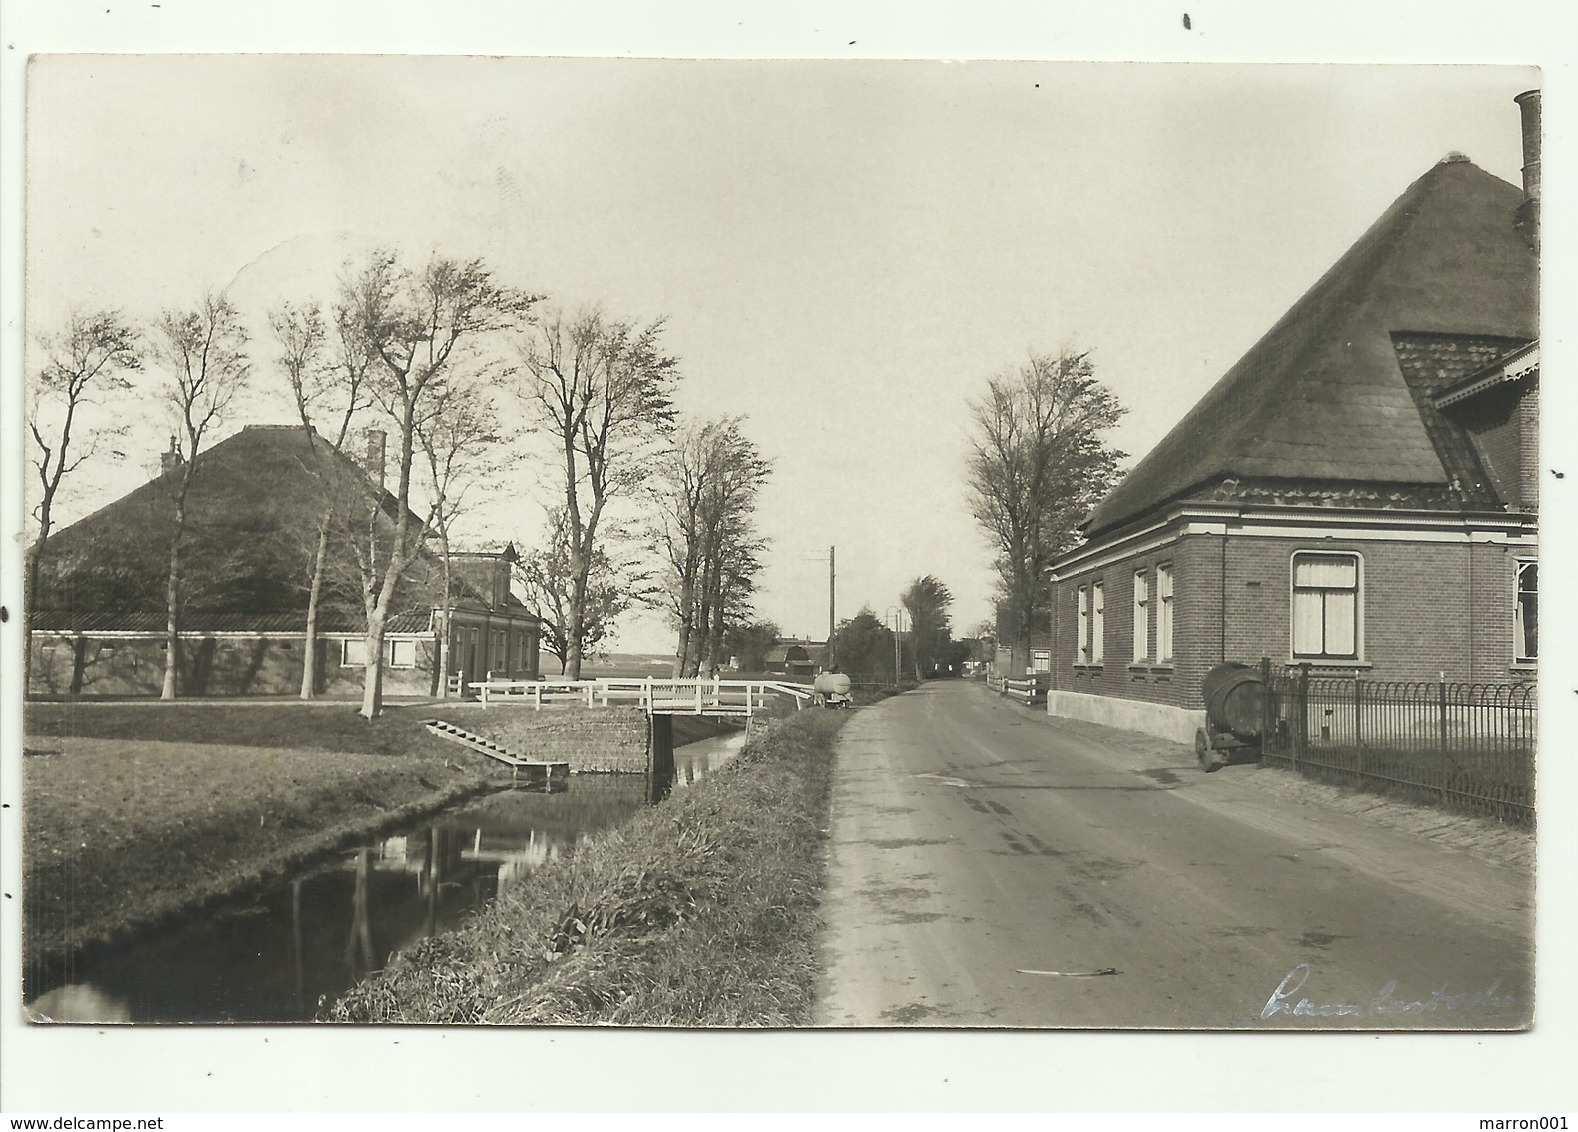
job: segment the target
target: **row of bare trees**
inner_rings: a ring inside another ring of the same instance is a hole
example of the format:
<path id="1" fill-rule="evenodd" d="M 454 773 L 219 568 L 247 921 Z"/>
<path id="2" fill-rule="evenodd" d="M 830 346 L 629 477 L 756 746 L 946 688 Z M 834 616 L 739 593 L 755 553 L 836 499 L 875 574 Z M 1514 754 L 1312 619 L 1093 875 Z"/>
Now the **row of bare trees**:
<path id="1" fill-rule="evenodd" d="M 740 417 L 722 417 L 693 423 L 680 432 L 659 473 L 661 504 L 654 537 L 664 559 L 663 599 L 678 632 L 673 675 L 694 676 L 721 668 L 729 655 L 729 629 L 747 625 L 761 556 L 767 545 L 755 527 L 755 503 L 772 467 L 743 431 Z"/>
<path id="2" fill-rule="evenodd" d="M 520 565 L 527 601 L 544 618 L 544 645 L 575 679 L 587 654 L 604 640 L 618 615 L 636 603 L 667 604 L 680 628 L 680 667 L 717 662 L 726 628 L 744 623 L 764 542 L 751 524 L 755 496 L 769 469 L 732 419 L 678 428 L 674 396 L 680 369 L 663 347 L 664 323 L 614 319 L 598 309 L 544 312 L 545 297 L 503 285 L 484 262 L 436 256 L 414 266 L 384 249 L 345 269 L 333 302 L 286 304 L 271 313 L 274 388 L 290 397 L 320 489 L 307 576 L 302 697 L 313 696 L 320 607 L 333 563 L 351 561 L 365 629 L 363 715 L 380 713 L 385 635 L 409 571 L 431 542 L 441 563 L 445 626 L 452 598 L 451 541 L 454 525 L 503 463 L 506 453 L 533 457 L 553 487 L 547 530 Z M 29 550 L 25 611 L 31 616 L 38 590 L 39 551 L 49 537 L 61 483 L 85 462 L 107 453 L 118 429 L 82 425 L 88 407 L 133 389 L 145 399 L 157 386 L 173 436 L 162 482 L 170 497 L 173 531 L 168 552 L 165 699 L 176 696 L 188 499 L 203 467 L 200 456 L 254 377 L 246 325 L 227 297 L 210 293 L 190 309 L 165 311 L 144 335 L 117 311 L 76 315 L 61 335 L 41 341 L 47 359 L 31 389 L 27 422 L 36 448 L 38 538 Z M 381 479 L 371 479 L 346 448 L 352 434 L 370 430 L 387 438 Z M 669 523 L 684 507 L 672 490 L 690 466 L 704 481 L 683 529 Z M 665 565 L 680 564 L 669 578 L 644 563 L 651 549 Z M 447 630 L 435 663 L 448 678 Z"/>
<path id="3" fill-rule="evenodd" d="M 972 512 L 995 551 L 1000 632 L 1012 648 L 1015 672 L 1029 665 L 1032 627 L 1050 623 L 1047 573 L 1057 558 L 1079 542 L 1080 526 L 1088 512 L 1115 484 L 1123 454 L 1110 446 L 1105 438 L 1125 411 L 1115 396 L 1097 380 L 1090 353 L 1066 350 L 1056 355 L 1033 354 L 1025 364 L 988 379 L 986 394 L 970 405 L 973 430 L 967 476 Z"/>

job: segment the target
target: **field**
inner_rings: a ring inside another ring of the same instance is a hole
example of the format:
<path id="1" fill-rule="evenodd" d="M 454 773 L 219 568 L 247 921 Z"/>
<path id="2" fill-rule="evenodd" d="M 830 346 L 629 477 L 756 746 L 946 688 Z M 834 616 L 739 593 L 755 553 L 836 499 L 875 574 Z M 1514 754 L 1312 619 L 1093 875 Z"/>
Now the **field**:
<path id="1" fill-rule="evenodd" d="M 420 719 L 449 716 L 463 722 L 476 705 L 425 705 L 393 708 L 369 722 L 344 702 L 227 702 L 29 704 L 24 743 L 25 912 L 29 953 L 58 952 L 134 930 L 183 908 L 257 883 L 375 828 L 428 812 L 461 797 L 508 784 L 508 771 L 425 731 Z M 707 719 L 676 719 L 677 746 L 715 735 L 727 726 Z"/>

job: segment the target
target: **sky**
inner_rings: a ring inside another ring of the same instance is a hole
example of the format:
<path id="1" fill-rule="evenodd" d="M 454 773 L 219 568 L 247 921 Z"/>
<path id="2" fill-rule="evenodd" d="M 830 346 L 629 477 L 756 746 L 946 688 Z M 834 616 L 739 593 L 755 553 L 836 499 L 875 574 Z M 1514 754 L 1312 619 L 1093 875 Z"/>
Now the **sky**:
<path id="1" fill-rule="evenodd" d="M 1513 182 L 1518 177 L 1516 94 L 1529 84 L 1523 69 L 1461 71 L 1421 64 L 1543 65 L 1547 196 L 1571 200 L 1574 18 L 1561 0 L 1330 0 L 1318 6 L 1223 0 L 1178 3 L 1052 4 L 1007 0 L 802 0 L 795 3 L 481 0 L 275 0 L 267 5 L 0 0 L 0 527 L 0 599 L 19 599 L 22 343 L 75 302 L 114 302 L 143 317 L 213 284 L 255 305 L 329 286 L 345 253 L 382 239 L 476 255 L 567 302 L 597 301 L 627 317 L 670 316 L 670 346 L 685 359 L 687 409 L 742 413 L 779 468 L 762 516 L 780 551 L 761 608 L 794 632 L 823 632 L 825 548 L 837 543 L 841 617 L 868 602 L 881 614 L 915 573 L 935 572 L 959 594 L 958 622 L 985 615 L 989 554 L 961 509 L 966 401 L 1030 349 L 1087 348 L 1130 413 L 1114 440 L 1142 454 L 1409 183 L 1452 149 Z M 1570 968 L 1572 823 L 1540 828 L 1540 1018 L 1533 1034 L 1499 1037 L 1188 1034 L 636 1035 L 179 1028 L 133 1035 L 23 1027 L 17 979 L 0 977 L 5 1105 L 79 1111 L 403 1108 L 450 1113 L 514 1108 L 1003 1110 L 1269 1112 L 1426 1110 L 1567 1111 L 1578 1018 Z M 1573 415 L 1571 383 L 1549 382 L 1541 412 L 1549 461 L 1541 552 L 1554 578 L 1573 570 L 1571 474 L 1557 480 Z M 1545 351 L 1564 374 L 1575 259 L 1569 207 L 1545 210 Z M 20 796 L 19 640 L 0 631 L 0 793 Z M 471 56 L 469 60 L 260 60 L 59 58 L 71 52 L 388 52 Z M 1577 686 L 1568 634 L 1556 631 L 1543 662 L 1545 739 L 1568 733 L 1564 690 Z M 143 448 L 71 504 L 79 513 L 135 484 L 164 437 L 143 418 Z M 1571 759 L 1541 765 L 1542 806 L 1571 804 Z M 20 822 L 0 810 L 5 888 L 19 891 Z M 866 65 L 868 59 L 1107 60 L 1098 69 L 1054 63 Z M 820 64 L 661 66 L 632 59 L 820 59 Z M 1573 624 L 1574 598 L 1559 586 L 1547 592 L 1547 627 Z M 489 56 L 582 56 L 614 62 L 485 64 Z M 4 903 L 0 952 L 15 956 L 19 922 Z M 1242 68 L 1260 60 L 1343 67 Z M 1116 61 L 1172 61 L 1159 71 Z M 1414 63 L 1378 74 L 1357 66 Z"/>
<path id="2" fill-rule="evenodd" d="M 758 513 L 771 546 L 756 608 L 790 635 L 822 637 L 827 629 L 828 548 L 836 548 L 838 619 L 868 607 L 884 618 L 910 579 L 932 573 L 952 588 L 957 636 L 991 617 L 992 551 L 968 512 L 969 405 L 990 378 L 1041 352 L 1084 349 L 1128 412 L 1111 441 L 1135 458 L 1146 450 L 1410 183 L 1451 150 L 1514 182 L 1521 166 L 1515 94 L 1538 83 L 1537 71 L 1515 67 L 1304 67 L 906 61 L 731 61 L 283 56 L 77 56 L 34 59 L 29 76 L 27 318 L 33 336 L 60 325 L 74 305 L 114 305 L 140 321 L 222 288 L 253 325 L 254 392 L 226 424 L 290 422 L 265 317 L 281 300 L 328 299 L 341 266 L 375 245 L 485 259 L 499 277 L 572 310 L 591 303 L 620 318 L 667 320 L 666 347 L 681 359 L 680 407 L 693 416 L 736 415 L 775 468 Z M 533 543 L 550 486 L 522 437 L 507 473 L 468 521 L 472 537 Z M 66 522 L 112 499 L 155 463 L 168 433 L 144 402 L 120 465 L 86 469 L 57 513 Z M 615 647 L 650 652 L 673 647 L 661 617 L 627 615 Z"/>

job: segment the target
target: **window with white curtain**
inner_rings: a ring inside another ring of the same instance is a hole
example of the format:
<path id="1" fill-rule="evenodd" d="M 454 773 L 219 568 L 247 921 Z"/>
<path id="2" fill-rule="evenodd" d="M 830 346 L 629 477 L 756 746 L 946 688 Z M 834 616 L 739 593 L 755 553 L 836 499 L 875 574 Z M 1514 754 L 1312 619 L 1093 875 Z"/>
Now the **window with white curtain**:
<path id="1" fill-rule="evenodd" d="M 1158 661 L 1167 662 L 1173 659 L 1173 572 L 1170 564 L 1158 566 L 1156 572 L 1156 656 Z"/>
<path id="2" fill-rule="evenodd" d="M 1090 660 L 1089 611 L 1089 595 L 1086 587 L 1080 587 L 1077 591 L 1077 658 L 1079 664 L 1088 664 Z"/>
<path id="3" fill-rule="evenodd" d="M 1097 582 L 1091 586 L 1091 616 L 1090 663 L 1099 665 L 1104 661 L 1104 610 L 1103 583 Z"/>
<path id="4" fill-rule="evenodd" d="M 1312 553 L 1300 552 L 1293 555 L 1292 600 L 1293 657 L 1311 659 L 1358 659 L 1360 614 L 1360 562 L 1357 554 Z"/>
<path id="5" fill-rule="evenodd" d="M 1149 658 L 1149 580 L 1145 571 L 1136 571 L 1133 578 L 1132 625 L 1133 649 L 1133 660 L 1140 661 Z"/>

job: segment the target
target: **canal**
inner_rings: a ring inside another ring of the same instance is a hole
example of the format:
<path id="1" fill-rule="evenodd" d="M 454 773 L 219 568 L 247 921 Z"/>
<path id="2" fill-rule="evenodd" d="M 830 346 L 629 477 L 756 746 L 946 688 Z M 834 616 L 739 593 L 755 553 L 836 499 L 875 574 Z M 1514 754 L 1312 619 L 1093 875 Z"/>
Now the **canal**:
<path id="1" fill-rule="evenodd" d="M 512 886 L 528 883 L 535 868 L 573 851 L 585 839 L 622 823 L 644 805 L 647 783 L 642 775 L 577 775 L 567 791 L 553 794 L 508 790 L 459 805 L 401 828 L 372 837 L 265 888 L 239 895 L 132 938 L 56 959 L 32 974 L 38 981 L 26 988 L 33 1017 L 57 1021 L 103 1023 L 291 1022 L 309 1020 L 344 991 L 383 965 L 389 955 L 458 925 L 466 916 Z M 694 784 L 733 755 L 744 742 L 738 732 L 675 749 L 675 790 Z"/>

